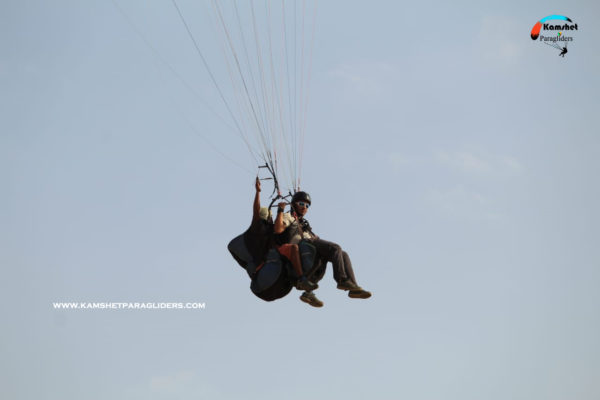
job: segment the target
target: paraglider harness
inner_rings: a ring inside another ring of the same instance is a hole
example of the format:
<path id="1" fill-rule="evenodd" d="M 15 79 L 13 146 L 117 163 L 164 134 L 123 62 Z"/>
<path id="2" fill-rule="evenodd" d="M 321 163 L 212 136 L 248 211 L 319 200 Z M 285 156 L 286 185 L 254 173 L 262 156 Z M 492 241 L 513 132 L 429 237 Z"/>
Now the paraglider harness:
<path id="1" fill-rule="evenodd" d="M 245 238 L 250 228 L 229 242 L 228 250 L 241 267 L 245 269 L 251 280 L 250 290 L 258 297 L 266 301 L 272 301 L 283 297 L 289 293 L 293 286 L 293 276 L 291 262 L 280 254 L 275 247 L 269 249 L 264 260 L 255 260 L 248 249 Z M 303 239 L 298 245 L 303 272 L 305 276 L 310 277 L 318 269 L 315 265 L 316 255 L 316 247 Z M 271 167 L 266 164 L 258 168 L 266 168 L 271 173 L 271 177 L 260 179 L 264 180 L 274 180 L 274 190 L 271 195 L 272 199 L 268 209 L 271 209 L 277 200 L 291 199 L 292 193 L 285 196 L 281 195 L 277 179 Z M 307 221 L 305 226 L 312 233 Z"/>

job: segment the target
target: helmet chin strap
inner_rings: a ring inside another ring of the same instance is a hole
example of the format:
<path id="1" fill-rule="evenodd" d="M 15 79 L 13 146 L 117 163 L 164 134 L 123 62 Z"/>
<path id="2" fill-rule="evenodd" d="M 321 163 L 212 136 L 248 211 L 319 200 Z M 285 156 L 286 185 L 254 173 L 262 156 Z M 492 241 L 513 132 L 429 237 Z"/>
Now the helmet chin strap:
<path id="1" fill-rule="evenodd" d="M 291 205 L 292 214 L 295 218 L 299 219 L 303 219 L 303 215 L 302 217 L 297 211 L 293 203 Z"/>

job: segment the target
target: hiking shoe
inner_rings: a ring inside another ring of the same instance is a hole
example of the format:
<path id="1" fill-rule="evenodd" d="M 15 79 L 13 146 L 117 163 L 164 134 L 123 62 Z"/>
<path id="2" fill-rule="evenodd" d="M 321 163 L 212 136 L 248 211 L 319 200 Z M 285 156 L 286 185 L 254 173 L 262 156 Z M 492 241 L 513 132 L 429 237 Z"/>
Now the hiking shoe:
<path id="1" fill-rule="evenodd" d="M 300 277 L 302 278 L 299 278 L 295 286 L 298 290 L 309 291 L 309 292 L 318 288 L 318 285 L 310 281 L 304 276 Z"/>
<path id="2" fill-rule="evenodd" d="M 351 298 L 355 298 L 366 299 L 372 296 L 371 292 L 364 290 L 362 288 L 358 290 L 350 290 L 348 294 L 349 297 Z"/>
<path id="3" fill-rule="evenodd" d="M 321 307 L 323 306 L 323 302 L 318 299 L 312 292 L 305 291 L 300 297 L 300 300 L 314 307 Z"/>
<path id="4" fill-rule="evenodd" d="M 346 279 L 346 280 L 339 283 L 338 282 L 337 289 L 348 291 L 346 290 L 362 290 L 361 287 L 352 282 L 350 279 Z"/>

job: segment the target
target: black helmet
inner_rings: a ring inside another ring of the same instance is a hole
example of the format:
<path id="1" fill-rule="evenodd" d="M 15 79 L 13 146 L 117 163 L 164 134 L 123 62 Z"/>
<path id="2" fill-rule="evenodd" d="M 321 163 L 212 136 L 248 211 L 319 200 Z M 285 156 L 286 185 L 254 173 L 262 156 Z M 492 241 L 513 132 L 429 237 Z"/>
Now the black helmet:
<path id="1" fill-rule="evenodd" d="M 303 191 L 299 191 L 295 193 L 294 194 L 292 198 L 292 203 L 298 202 L 299 201 L 303 201 L 308 203 L 311 204 L 311 198 L 309 194 Z"/>

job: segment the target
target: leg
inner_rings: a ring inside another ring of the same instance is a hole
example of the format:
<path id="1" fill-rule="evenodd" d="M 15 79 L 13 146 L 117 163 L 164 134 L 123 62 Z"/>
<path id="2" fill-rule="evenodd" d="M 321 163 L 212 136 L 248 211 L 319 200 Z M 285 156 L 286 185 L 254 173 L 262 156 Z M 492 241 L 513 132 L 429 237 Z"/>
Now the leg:
<path id="1" fill-rule="evenodd" d="M 295 273 L 298 278 L 302 276 L 304 274 L 303 273 L 300 260 L 298 246 L 294 244 L 290 245 L 289 258 L 292 264 Z"/>
<path id="2" fill-rule="evenodd" d="M 349 290 L 348 296 L 351 298 L 355 298 L 366 299 L 371 297 L 371 293 L 363 289 L 359 286 L 357 284 L 350 259 L 347 253 L 343 251 L 344 263 L 346 270 L 346 272 L 350 280 L 357 287 Z"/>
<path id="3" fill-rule="evenodd" d="M 325 273 L 325 269 L 327 261 L 320 258 L 317 254 L 314 267 L 308 277 L 310 281 L 315 283 L 315 285 L 322 279 Z M 300 300 L 314 307 L 323 307 L 323 302 L 318 299 L 315 295 L 312 290 L 307 290 L 300 296 Z"/>
<path id="4" fill-rule="evenodd" d="M 313 268 L 311 273 L 308 276 L 311 281 L 317 283 L 323 278 L 326 270 L 326 265 L 327 261 L 320 258 L 319 258 L 317 254 L 317 259 L 316 259 L 314 268 Z"/>
<path id="5" fill-rule="evenodd" d="M 302 290 L 314 290 L 318 288 L 318 285 L 309 281 L 303 274 L 300 257 L 299 247 L 295 244 L 285 244 L 278 247 L 278 251 L 287 258 L 291 262 L 294 272 L 296 276 L 297 280 L 295 285 L 297 289 Z"/>
<path id="6" fill-rule="evenodd" d="M 354 284 L 358 284 L 357 283 L 352 266 L 352 264 L 348 255 L 344 250 L 342 254 L 344 262 L 344 266 L 346 275 Z"/>
<path id="7" fill-rule="evenodd" d="M 316 248 L 318 257 L 320 257 L 324 263 L 331 262 L 333 266 L 333 272 L 335 281 L 339 283 L 349 278 L 346 272 L 344 261 L 343 252 L 341 248 L 338 244 L 320 239 L 315 239 L 310 241 Z"/>

